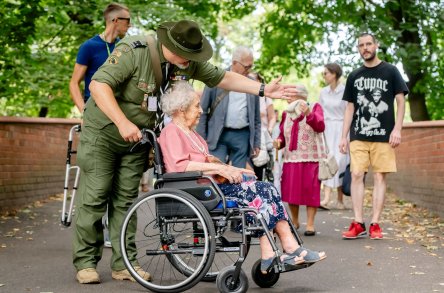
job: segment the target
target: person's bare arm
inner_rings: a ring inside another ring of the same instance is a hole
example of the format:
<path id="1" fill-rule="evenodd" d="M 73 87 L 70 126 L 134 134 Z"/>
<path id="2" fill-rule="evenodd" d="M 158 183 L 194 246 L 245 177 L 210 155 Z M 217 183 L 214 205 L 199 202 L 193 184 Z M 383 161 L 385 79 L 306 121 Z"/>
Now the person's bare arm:
<path id="1" fill-rule="evenodd" d="M 84 99 L 81 92 L 80 88 L 80 84 L 84 79 L 87 68 L 87 66 L 76 63 L 75 65 L 69 85 L 69 89 L 71 97 L 76 106 L 79 110 L 81 112 L 83 111 L 84 107 Z"/>
<path id="2" fill-rule="evenodd" d="M 128 119 L 120 108 L 117 102 L 112 89 L 108 84 L 92 80 L 89 88 L 91 92 L 91 97 L 93 98 L 97 105 L 110 120 L 117 126 L 122 137 L 125 141 L 134 142 L 138 141 L 143 137 L 138 127 L 134 124 Z"/>
<path id="3" fill-rule="evenodd" d="M 405 97 L 403 93 L 398 93 L 395 97 L 397 105 L 397 111 L 395 125 L 390 135 L 389 141 L 390 145 L 394 148 L 398 146 L 401 142 L 401 131 L 402 129 L 405 112 Z"/>
<path id="4" fill-rule="evenodd" d="M 217 86 L 224 89 L 231 91 L 253 94 L 254 95 L 258 95 L 260 88 L 261 84 L 258 82 L 248 78 L 244 76 L 231 71 L 227 71 L 221 81 Z M 279 77 L 270 82 L 271 83 L 266 84 L 264 90 L 265 96 L 275 99 L 286 99 L 289 97 L 296 95 L 296 90 L 295 85 L 282 84 L 278 83 L 283 79 Z"/>
<path id="5" fill-rule="evenodd" d="M 341 139 L 339 147 L 340 152 L 344 154 L 346 154 L 348 149 L 348 134 L 350 130 L 352 120 L 354 111 L 354 104 L 349 102 L 348 101 L 344 114 L 343 126 Z"/>

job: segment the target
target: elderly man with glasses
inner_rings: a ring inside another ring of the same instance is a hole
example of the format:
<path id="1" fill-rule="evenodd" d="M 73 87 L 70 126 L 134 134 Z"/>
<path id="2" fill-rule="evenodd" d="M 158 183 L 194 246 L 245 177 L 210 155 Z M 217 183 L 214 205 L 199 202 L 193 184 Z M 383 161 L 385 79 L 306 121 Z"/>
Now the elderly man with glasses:
<path id="1" fill-rule="evenodd" d="M 260 108 L 260 101 L 257 95 L 232 91 L 229 92 L 219 87 L 211 88 L 207 86 L 202 94 L 201 105 L 203 112 L 197 130 L 200 135 L 205 138 L 209 146 L 210 153 L 224 162 L 231 162 L 234 167 L 245 168 L 249 158 L 258 155 L 260 148 L 261 129 Z M 233 51 L 231 67 L 227 70 L 247 77 L 254 65 L 254 60 L 252 52 L 248 47 L 240 46 Z"/>

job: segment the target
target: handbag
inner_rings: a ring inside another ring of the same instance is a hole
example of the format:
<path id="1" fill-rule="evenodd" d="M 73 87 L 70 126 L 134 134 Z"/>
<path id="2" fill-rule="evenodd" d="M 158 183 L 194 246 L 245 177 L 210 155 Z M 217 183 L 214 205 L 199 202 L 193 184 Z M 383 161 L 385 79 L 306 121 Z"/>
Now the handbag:
<path id="1" fill-rule="evenodd" d="M 317 139 L 317 147 L 319 159 L 319 168 L 318 179 L 322 181 L 323 180 L 325 180 L 330 179 L 334 177 L 338 170 L 338 165 L 336 160 L 333 154 L 330 154 L 329 151 L 328 147 L 325 142 L 325 135 L 323 132 L 322 135 L 318 133 L 319 139 Z M 321 146 L 324 149 L 326 156 L 321 155 Z"/>
<path id="2" fill-rule="evenodd" d="M 268 151 L 272 149 L 273 145 L 271 136 L 270 135 L 266 129 L 262 129 L 261 132 L 261 147 L 259 153 L 256 157 L 252 158 L 252 163 L 253 161 L 254 166 L 259 167 L 266 165 L 269 162 L 270 158 Z"/>
<path id="3" fill-rule="evenodd" d="M 252 159 L 254 166 L 259 167 L 263 166 L 268 163 L 268 162 L 270 159 L 268 152 L 266 150 L 260 149 L 259 153 L 256 157 L 252 158 Z"/>

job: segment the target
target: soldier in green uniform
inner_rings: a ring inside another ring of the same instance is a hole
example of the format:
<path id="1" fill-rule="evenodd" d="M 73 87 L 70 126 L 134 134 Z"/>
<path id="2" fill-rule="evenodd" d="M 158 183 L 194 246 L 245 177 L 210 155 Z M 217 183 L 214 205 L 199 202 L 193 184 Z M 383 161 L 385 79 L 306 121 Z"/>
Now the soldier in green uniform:
<path id="1" fill-rule="evenodd" d="M 88 100 L 84 110 L 83 125 L 77 157 L 81 172 L 73 248 L 73 263 L 77 270 L 77 278 L 80 283 L 99 283 L 100 279 L 95 267 L 102 257 L 103 239 L 101 219 L 108 205 L 110 238 L 112 245 L 112 257 L 111 261 L 112 277 L 119 280 L 134 280 L 124 266 L 119 245 L 119 231 L 126 212 L 138 194 L 138 187 L 147 159 L 147 150 L 142 148 L 130 151 L 134 145 L 142 138 L 140 128 L 153 128 L 159 112 L 157 98 L 166 87 L 175 80 L 198 79 L 210 87 L 216 86 L 229 90 L 276 98 L 285 98 L 295 94 L 294 86 L 279 84 L 280 77 L 269 84 L 265 85 L 233 72 L 227 72 L 207 62 L 211 58 L 213 51 L 207 39 L 203 36 L 197 23 L 186 20 L 176 22 L 167 22 L 160 25 L 157 31 L 156 49 L 164 71 L 164 82 L 159 92 L 156 86 L 156 79 L 146 36 L 133 36 L 122 39 L 104 64 L 95 74 L 90 85 L 92 99 Z M 144 278 L 148 280 L 151 276 L 140 268 L 136 271 Z"/>

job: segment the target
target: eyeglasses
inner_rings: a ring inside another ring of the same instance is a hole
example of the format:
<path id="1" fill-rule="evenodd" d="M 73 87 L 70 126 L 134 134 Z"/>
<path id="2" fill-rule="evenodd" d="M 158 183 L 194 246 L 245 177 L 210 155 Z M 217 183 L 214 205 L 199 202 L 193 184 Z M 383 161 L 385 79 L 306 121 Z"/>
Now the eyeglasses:
<path id="1" fill-rule="evenodd" d="M 244 68 L 244 70 L 248 71 L 252 69 L 254 66 L 254 64 L 249 65 L 247 66 L 236 60 L 234 61 L 238 63 Z"/>
<path id="2" fill-rule="evenodd" d="M 114 19 L 122 20 L 126 20 L 128 23 L 129 24 L 131 19 L 130 18 L 122 17 L 118 17 Z"/>

